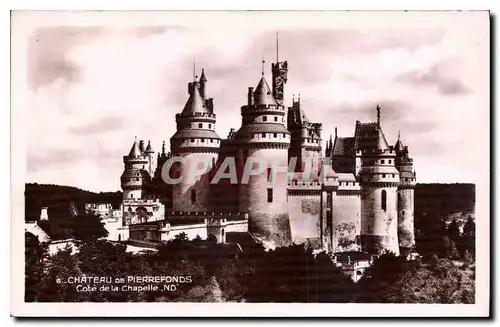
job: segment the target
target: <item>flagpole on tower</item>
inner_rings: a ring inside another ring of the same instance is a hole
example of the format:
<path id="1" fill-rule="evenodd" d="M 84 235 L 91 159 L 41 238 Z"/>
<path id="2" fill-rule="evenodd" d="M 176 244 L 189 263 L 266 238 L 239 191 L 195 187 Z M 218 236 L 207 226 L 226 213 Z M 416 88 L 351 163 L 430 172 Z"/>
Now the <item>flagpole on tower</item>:
<path id="1" fill-rule="evenodd" d="M 279 32 L 277 29 L 276 36 L 276 61 L 278 64 L 279 60 Z"/>

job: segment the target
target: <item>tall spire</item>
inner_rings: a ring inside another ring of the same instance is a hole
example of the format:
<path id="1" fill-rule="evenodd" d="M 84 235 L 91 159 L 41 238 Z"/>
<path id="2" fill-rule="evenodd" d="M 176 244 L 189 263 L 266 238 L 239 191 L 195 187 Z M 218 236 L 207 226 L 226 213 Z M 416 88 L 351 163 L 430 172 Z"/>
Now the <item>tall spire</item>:
<path id="1" fill-rule="evenodd" d="M 376 108 L 377 112 L 377 125 L 380 129 L 380 111 L 381 109 L 379 105 L 378 104 Z"/>
<path id="2" fill-rule="evenodd" d="M 264 63 L 265 65 L 264 55 L 262 58 L 262 67 L 261 70 L 262 68 L 261 74 L 262 72 L 262 76 L 264 76 Z"/>
<path id="3" fill-rule="evenodd" d="M 197 59 L 193 58 L 193 81 L 196 81 L 196 60 Z"/>

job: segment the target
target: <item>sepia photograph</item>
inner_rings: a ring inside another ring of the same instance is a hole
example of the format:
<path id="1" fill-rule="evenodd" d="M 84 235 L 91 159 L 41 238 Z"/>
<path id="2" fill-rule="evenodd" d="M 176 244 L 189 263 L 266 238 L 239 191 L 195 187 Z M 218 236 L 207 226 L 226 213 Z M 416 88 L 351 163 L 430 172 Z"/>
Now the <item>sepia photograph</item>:
<path id="1" fill-rule="evenodd" d="M 272 316 L 287 309 L 290 317 L 313 309 L 302 305 L 313 303 L 319 308 L 308 316 L 488 316 L 490 303 L 490 15 L 488 11 L 297 11 L 131 12 L 13 11 L 11 19 L 12 55 L 12 164 L 12 173 L 12 263 L 13 315 L 104 315 L 100 302 L 113 303 L 112 316 L 141 315 L 150 308 L 162 316 L 198 316 L 193 304 L 214 306 L 212 315 L 222 316 L 238 307 L 242 315 Z M 184 303 L 183 313 L 165 309 Z"/>

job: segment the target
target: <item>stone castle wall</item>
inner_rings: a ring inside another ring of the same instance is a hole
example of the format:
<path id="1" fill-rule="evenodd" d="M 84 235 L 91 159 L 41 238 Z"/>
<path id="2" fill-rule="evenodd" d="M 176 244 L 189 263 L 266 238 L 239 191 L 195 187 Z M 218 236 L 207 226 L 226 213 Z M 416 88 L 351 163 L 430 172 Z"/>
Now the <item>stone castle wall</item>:
<path id="1" fill-rule="evenodd" d="M 403 188 L 398 190 L 398 233 L 399 243 L 400 247 L 405 248 L 411 248 L 415 244 L 414 225 L 414 188 Z"/>
<path id="2" fill-rule="evenodd" d="M 241 183 L 239 187 L 239 211 L 245 212 L 249 212 L 249 230 L 255 237 L 274 242 L 278 245 L 285 245 L 291 241 L 290 232 L 290 226 L 287 203 L 287 188 L 286 179 L 280 175 L 273 181 L 269 183 L 268 168 L 272 168 L 272 162 L 278 163 L 282 166 L 287 167 L 287 149 L 273 149 L 265 148 L 263 149 L 248 149 L 248 155 L 252 157 L 261 158 L 269 165 L 265 168 L 263 173 L 249 177 L 248 183 Z M 268 201 L 268 190 L 272 190 L 272 201 Z M 242 160 L 242 162 L 247 162 L 247 160 Z"/>
<path id="3" fill-rule="evenodd" d="M 363 185 L 361 187 L 361 242 L 362 250 L 369 253 L 380 253 L 387 249 L 399 255 L 399 245 L 397 235 L 397 227 L 398 223 L 397 212 L 397 187 L 386 187 Z M 386 210 L 382 210 L 382 192 L 386 191 Z"/>
<path id="4" fill-rule="evenodd" d="M 320 188 L 315 192 L 305 192 L 302 194 L 288 195 L 288 211 L 290 222 L 291 233 L 292 241 L 295 243 L 300 243 L 302 239 L 315 238 L 319 237 L 320 233 L 321 201 L 320 196 Z"/>
<path id="5" fill-rule="evenodd" d="M 178 177 L 182 178 L 182 181 L 173 185 L 173 206 L 174 210 L 183 211 L 207 211 L 211 210 L 210 195 L 210 172 L 212 164 L 217 158 L 217 154 L 213 153 L 192 153 L 183 155 L 184 163 L 177 166 L 178 175 L 172 176 L 174 178 Z M 202 172 L 197 173 L 197 167 L 203 167 L 204 163 L 207 164 L 203 174 Z M 195 195 L 195 202 L 192 201 L 193 191 Z"/>
<path id="6" fill-rule="evenodd" d="M 361 232 L 361 196 L 358 186 L 358 190 L 350 190 L 348 191 L 339 189 L 333 203 L 332 226 L 332 243 L 333 251 L 337 252 L 348 249 L 351 250 L 355 247 Z"/>

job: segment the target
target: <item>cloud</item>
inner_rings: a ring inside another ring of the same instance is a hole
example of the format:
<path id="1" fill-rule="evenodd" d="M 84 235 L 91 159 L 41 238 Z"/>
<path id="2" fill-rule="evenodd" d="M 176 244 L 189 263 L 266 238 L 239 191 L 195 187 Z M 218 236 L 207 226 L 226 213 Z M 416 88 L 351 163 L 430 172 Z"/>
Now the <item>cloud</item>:
<path id="1" fill-rule="evenodd" d="M 38 29 L 29 37 L 28 60 L 28 76 L 29 86 L 34 89 L 50 83 L 59 78 L 75 81 L 78 79 L 78 66 L 66 59 L 65 55 L 69 49 L 76 45 L 90 41 L 102 33 L 104 29 L 95 27 L 47 27 Z"/>
<path id="2" fill-rule="evenodd" d="M 83 125 L 71 127 L 68 130 L 69 133 L 76 134 L 87 135 L 92 134 L 96 134 L 113 131 L 119 129 L 123 127 L 125 123 L 124 119 L 120 117 L 105 117 L 103 118 Z"/>
<path id="3" fill-rule="evenodd" d="M 450 68 L 450 64 L 445 62 L 441 62 L 432 66 L 425 70 L 407 72 L 396 77 L 397 80 L 416 86 L 425 86 L 436 87 L 441 94 L 446 95 L 452 95 L 465 94 L 469 92 L 466 86 L 456 77 L 452 77 L 448 76 L 452 73 L 452 68 Z"/>
<path id="4" fill-rule="evenodd" d="M 214 98 L 218 134 L 225 138 L 230 128 L 239 128 L 241 123 L 240 107 L 246 103 L 247 88 L 257 84 L 261 76 L 261 59 L 265 58 L 265 77 L 271 85 L 270 65 L 276 59 L 276 28 L 257 25 L 247 29 L 238 27 L 185 25 L 175 24 L 162 26 L 156 22 L 135 28 L 109 27 L 64 27 L 39 29 L 31 36 L 28 63 L 30 91 L 27 95 L 30 118 L 27 123 L 28 180 L 68 184 L 99 191 L 119 189 L 123 155 L 127 154 L 135 137 L 151 141 L 154 148 L 159 151 L 163 139 L 168 143 L 176 128 L 175 114 L 181 111 L 188 97 L 186 84 L 193 79 L 193 64 L 195 60 L 197 75 L 204 67 L 208 80 L 208 95 Z M 453 19 L 447 24 L 435 24 L 424 28 L 419 24 L 390 29 L 377 26 L 321 28 L 280 28 L 279 58 L 289 63 L 288 82 L 285 87 L 285 103 L 290 106 L 292 94 L 300 93 L 303 107 L 311 121 L 323 122 L 323 138 L 327 139 L 336 125 L 341 136 L 352 136 L 356 121 L 376 121 L 376 104 L 382 106 L 382 125 L 388 141 L 393 144 L 400 129 L 403 141 L 414 157 L 420 180 L 463 180 L 474 175 L 475 158 L 480 156 L 475 140 L 470 138 L 471 126 L 481 128 L 489 117 L 476 109 L 487 107 L 487 66 L 481 54 L 488 52 L 483 41 L 477 38 L 483 34 L 470 33 Z M 456 150 L 470 148 L 471 154 Z"/>

